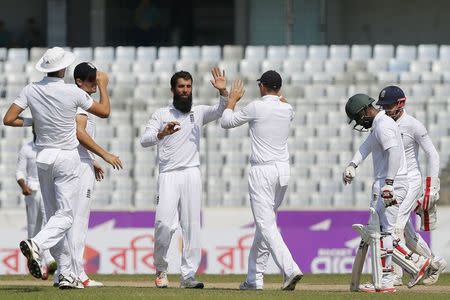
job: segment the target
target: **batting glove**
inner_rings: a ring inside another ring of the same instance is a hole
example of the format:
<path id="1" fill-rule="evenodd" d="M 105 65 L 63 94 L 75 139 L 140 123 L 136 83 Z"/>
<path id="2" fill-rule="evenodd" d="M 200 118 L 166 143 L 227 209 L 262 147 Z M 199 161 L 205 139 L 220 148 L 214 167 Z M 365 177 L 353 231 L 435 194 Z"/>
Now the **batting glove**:
<path id="1" fill-rule="evenodd" d="M 346 167 L 345 171 L 343 173 L 343 181 L 344 185 L 351 184 L 351 183 L 353 179 L 356 175 L 355 165 L 351 164 L 350 165 Z"/>
<path id="2" fill-rule="evenodd" d="M 386 179 L 385 181 L 385 185 L 382 187 L 381 192 L 381 196 L 383 200 L 385 207 L 388 207 L 397 204 L 396 200 L 394 196 L 393 180 Z"/>

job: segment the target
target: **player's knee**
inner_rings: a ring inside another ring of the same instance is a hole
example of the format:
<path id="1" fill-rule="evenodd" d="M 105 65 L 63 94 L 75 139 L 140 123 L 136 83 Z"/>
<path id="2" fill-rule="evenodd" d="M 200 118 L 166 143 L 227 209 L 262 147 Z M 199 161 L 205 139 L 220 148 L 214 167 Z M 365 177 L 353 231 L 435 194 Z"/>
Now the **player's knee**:
<path id="1" fill-rule="evenodd" d="M 67 227 L 71 227 L 73 223 L 74 220 L 73 211 L 72 209 L 68 209 L 64 210 L 61 210 L 57 212 L 63 219 Z"/>
<path id="2" fill-rule="evenodd" d="M 171 225 L 169 223 L 162 220 L 156 220 L 155 225 L 155 231 L 171 231 Z"/>

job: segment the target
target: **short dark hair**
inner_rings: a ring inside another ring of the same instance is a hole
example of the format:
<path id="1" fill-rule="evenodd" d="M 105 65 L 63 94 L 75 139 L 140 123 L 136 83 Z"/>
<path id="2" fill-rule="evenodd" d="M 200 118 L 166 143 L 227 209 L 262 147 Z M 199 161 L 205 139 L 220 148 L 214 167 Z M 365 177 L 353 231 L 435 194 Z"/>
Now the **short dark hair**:
<path id="1" fill-rule="evenodd" d="M 185 71 L 180 71 L 178 72 L 177 72 L 172 76 L 170 81 L 171 89 L 174 89 L 176 86 L 178 79 L 181 78 L 187 80 L 191 80 L 192 83 L 193 81 L 192 75 L 189 72 Z"/>
<path id="2" fill-rule="evenodd" d="M 59 77 L 60 71 L 62 70 L 59 70 L 57 71 L 47 73 L 47 77 Z M 65 69 L 61 69 L 63 70 Z"/>

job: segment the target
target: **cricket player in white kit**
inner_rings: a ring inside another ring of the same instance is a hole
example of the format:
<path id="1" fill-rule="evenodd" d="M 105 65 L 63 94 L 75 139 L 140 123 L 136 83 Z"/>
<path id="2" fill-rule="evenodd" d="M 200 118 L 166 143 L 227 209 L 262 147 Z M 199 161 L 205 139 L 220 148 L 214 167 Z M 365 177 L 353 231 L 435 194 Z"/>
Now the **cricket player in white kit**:
<path id="1" fill-rule="evenodd" d="M 172 236 L 179 224 L 181 225 L 183 244 L 180 287 L 185 288 L 203 288 L 204 284 L 194 279 L 201 260 L 200 229 L 200 220 L 202 185 L 201 181 L 199 151 L 203 125 L 219 119 L 226 106 L 228 95 L 225 73 L 214 67 L 211 72 L 213 76 L 212 85 L 220 92 L 220 100 L 218 104 L 212 106 L 200 105 L 192 107 L 192 77 L 188 72 L 182 71 L 175 73 L 171 79 L 171 90 L 173 94 L 173 104 L 157 110 L 148 122 L 141 138 L 141 146 L 146 147 L 157 145 L 159 168 L 158 191 L 159 196 L 156 209 L 154 259 L 156 270 L 155 286 L 162 288 L 168 287 L 167 271 L 168 265 L 167 254 Z"/>
<path id="2" fill-rule="evenodd" d="M 27 222 L 27 235 L 28 239 L 34 237 L 42 228 L 46 223 L 46 218 L 44 205 L 42 199 L 38 177 L 36 162 L 36 157 L 37 151 L 35 143 L 36 136 L 33 129 L 33 140 L 23 145 L 20 150 L 18 156 L 16 172 L 16 179 L 22 190 L 26 206 Z M 49 270 L 55 262 L 48 250 L 43 252 L 42 267 L 43 271 L 42 275 L 42 279 L 46 280 L 50 272 L 55 270 Z"/>
<path id="3" fill-rule="evenodd" d="M 398 206 L 396 203 L 401 203 L 406 196 L 408 188 L 408 183 L 406 161 L 400 134 L 397 124 L 382 111 L 377 110 L 372 104 L 375 100 L 364 94 L 356 94 L 349 99 L 345 107 L 347 115 L 351 121 L 356 120 L 355 128 L 358 125 L 371 130 L 369 135 L 360 147 L 344 172 L 343 177 L 344 184 L 350 184 L 355 176 L 355 170 L 365 159 L 372 152 L 374 175 L 374 181 L 372 191 L 374 203 L 370 203 L 376 210 L 380 218 L 381 231 L 388 234 L 383 239 L 383 246 L 386 250 L 385 262 L 381 284 L 381 289 L 377 292 L 395 292 L 394 281 L 391 269 L 392 265 L 393 239 L 391 235 L 394 231 L 394 226 L 397 220 Z M 360 290 L 366 292 L 375 292 L 375 283 L 359 287 Z"/>
<path id="4" fill-rule="evenodd" d="M 100 103 L 93 101 L 91 97 L 73 84 L 66 84 L 63 80 L 65 69 L 73 63 L 75 59 L 74 54 L 59 47 L 55 47 L 47 50 L 35 66 L 38 71 L 49 74 L 40 81 L 27 85 L 7 111 L 3 119 L 4 124 L 10 126 L 29 126 L 33 123 L 36 134 L 36 146 L 38 150 L 36 159 L 38 170 L 38 175 L 47 218 L 47 224 L 34 238 L 21 241 L 20 246 L 21 251 L 27 258 L 29 271 L 36 278 L 42 278 L 41 253 L 49 248 L 60 269 L 59 280 L 60 289 L 83 287 L 73 273 L 73 263 L 72 259 L 73 247 L 69 237 L 74 218 L 73 205 L 79 198 L 80 187 L 79 176 L 80 159 L 77 148 L 78 144 L 76 134 L 75 118 L 78 106 L 100 117 L 108 117 L 110 112 L 110 104 L 107 95 L 108 76 L 103 73 L 99 74 L 98 79 L 100 90 Z M 20 113 L 29 106 L 33 119 L 19 117 Z"/>
<path id="5" fill-rule="evenodd" d="M 408 170 L 409 189 L 406 197 L 399 207 L 397 222 L 395 226 L 396 235 L 400 238 L 405 239 L 406 246 L 416 254 L 432 259 L 429 271 L 424 277 L 423 283 L 426 285 L 434 284 L 438 279 L 439 275 L 444 271 L 447 265 L 446 261 L 442 258 L 434 255 L 427 244 L 416 230 L 410 219 L 410 214 L 417 206 L 417 202 L 420 198 L 419 207 L 423 205 L 424 194 L 425 195 L 418 157 L 419 147 L 423 149 L 428 159 L 430 166 L 426 179 L 438 186 L 435 193 L 430 193 L 430 202 L 436 203 L 439 198 L 439 155 L 430 138 L 426 129 L 422 123 L 407 113 L 404 109 L 406 98 L 404 93 L 398 86 L 388 86 L 380 92 L 378 101 L 376 104 L 381 106 L 385 111 L 387 115 L 394 119 L 398 124 L 402 137 Z M 428 230 L 425 223 L 424 216 L 422 219 L 423 229 Z M 398 284 L 401 285 L 401 272 L 399 277 Z M 430 217 L 430 221 L 437 219 Z"/>
<path id="6" fill-rule="evenodd" d="M 264 73 L 258 81 L 261 95 L 261 99 L 253 101 L 238 112 L 234 112 L 235 106 L 244 93 L 243 83 L 239 80 L 234 83 L 230 93 L 228 105 L 222 116 L 221 123 L 222 128 L 229 129 L 249 123 L 252 153 L 250 159 L 251 167 L 248 178 L 250 201 L 256 227 L 254 240 L 248 257 L 248 272 L 246 280 L 240 285 L 240 289 L 246 290 L 251 289 L 263 289 L 263 278 L 269 256 L 270 254 L 283 274 L 284 279 L 282 287 L 283 290 L 294 290 L 297 283 L 303 275 L 283 240 L 276 223 L 276 213 L 284 198 L 290 177 L 289 155 L 287 141 L 289 134 L 290 125 L 293 119 L 294 113 L 291 105 L 280 100 L 279 92 L 282 85 L 282 77 L 275 71 L 271 70 Z"/>
<path id="7" fill-rule="evenodd" d="M 79 107 L 76 116 L 77 138 L 80 143 L 78 146 L 78 150 L 81 162 L 79 171 L 80 173 L 80 200 L 75 202 L 74 207 L 74 221 L 72 229 L 73 232 L 72 237 L 75 247 L 74 257 L 75 265 L 75 274 L 80 280 L 84 287 L 103 287 L 102 283 L 89 278 L 84 270 L 84 262 L 83 258 L 88 228 L 90 212 L 95 181 L 103 179 L 104 172 L 100 165 L 95 161 L 94 153 L 102 158 L 116 169 L 122 169 L 122 164 L 119 158 L 113 154 L 109 153 L 100 146 L 94 141 L 95 135 L 95 116 Z M 90 63 L 82 62 L 75 67 L 73 77 L 77 86 L 88 94 L 91 95 L 97 91 L 97 70 L 95 66 Z"/>

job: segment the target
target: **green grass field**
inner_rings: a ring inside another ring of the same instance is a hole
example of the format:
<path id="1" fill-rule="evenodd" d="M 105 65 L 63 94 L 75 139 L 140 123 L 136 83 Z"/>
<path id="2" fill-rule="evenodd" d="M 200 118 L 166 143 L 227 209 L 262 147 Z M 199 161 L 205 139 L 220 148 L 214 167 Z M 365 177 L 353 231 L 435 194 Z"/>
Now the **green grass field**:
<path id="1" fill-rule="evenodd" d="M 106 286 L 102 288 L 74 290 L 60 290 L 51 286 L 52 281 L 41 281 L 29 276 L 0 276 L 0 299 L 106 299 L 110 300 L 117 299 L 239 299 L 346 299 L 425 299 L 450 299 L 450 273 L 441 275 L 439 282 L 435 285 L 426 287 L 422 285 L 409 289 L 403 286 L 394 294 L 376 294 L 354 293 L 348 292 L 349 275 L 306 275 L 300 282 L 295 291 L 280 291 L 281 281 L 281 276 L 269 275 L 265 277 L 265 291 L 238 291 L 238 286 L 246 277 L 242 275 L 202 275 L 197 278 L 205 282 L 205 290 L 187 290 L 178 288 L 179 278 L 175 275 L 169 276 L 171 288 L 165 289 L 158 289 L 154 287 L 152 275 L 96 275 L 92 278 L 103 282 Z M 363 282 L 367 281 L 369 277 L 364 275 Z"/>

